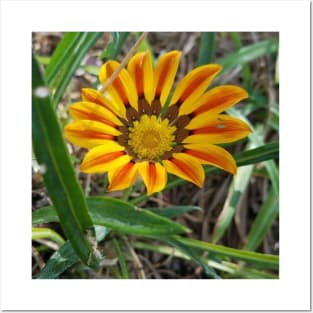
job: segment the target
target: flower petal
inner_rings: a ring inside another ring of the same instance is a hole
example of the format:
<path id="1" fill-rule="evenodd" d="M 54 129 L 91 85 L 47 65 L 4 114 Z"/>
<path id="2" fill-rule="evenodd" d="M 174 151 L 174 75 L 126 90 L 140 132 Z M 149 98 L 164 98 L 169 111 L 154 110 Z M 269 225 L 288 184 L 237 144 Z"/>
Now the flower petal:
<path id="1" fill-rule="evenodd" d="M 122 123 L 118 117 L 111 111 L 105 107 L 102 106 L 98 104 L 90 102 L 77 102 L 79 103 L 72 104 L 69 109 L 70 113 L 74 120 L 92 120 L 101 122 L 110 125 L 115 126 L 120 126 L 123 124 Z"/>
<path id="2" fill-rule="evenodd" d="M 149 195 L 156 192 L 161 191 L 165 187 L 167 180 L 167 176 L 165 168 L 159 163 L 155 163 L 146 161 L 144 162 L 138 163 L 138 168 L 139 172 L 142 177 L 147 189 L 147 194 Z"/>
<path id="3" fill-rule="evenodd" d="M 175 78 L 179 63 L 180 58 L 181 56 L 181 52 L 176 50 L 166 53 L 159 58 L 155 69 L 154 76 L 154 89 L 153 94 L 155 94 L 155 97 L 160 99 L 162 106 L 164 105 L 167 99 Z"/>
<path id="4" fill-rule="evenodd" d="M 95 103 L 100 105 L 117 114 L 120 115 L 120 108 L 114 103 L 104 96 L 100 91 L 90 88 L 83 88 L 81 92 L 82 97 L 83 101 Z"/>
<path id="5" fill-rule="evenodd" d="M 192 156 L 185 153 L 173 153 L 172 157 L 168 160 L 163 160 L 164 167 L 168 172 L 173 174 L 193 183 L 201 188 L 203 184 L 205 175 L 203 168 L 199 162 Z"/>
<path id="6" fill-rule="evenodd" d="M 237 167 L 234 159 L 230 153 L 224 149 L 218 146 L 209 144 L 186 144 L 184 152 L 194 157 L 198 160 L 203 164 L 209 164 L 225 170 L 226 171 L 232 174 L 236 174 Z"/>
<path id="7" fill-rule="evenodd" d="M 204 94 L 195 102 L 184 102 L 181 106 L 179 110 L 179 114 L 182 115 L 193 113 L 195 116 L 204 112 L 209 112 L 213 115 L 220 113 L 242 100 L 248 97 L 248 93 L 243 89 L 241 87 L 229 85 L 224 85 L 213 88 Z"/>
<path id="8" fill-rule="evenodd" d="M 170 102 L 170 105 L 176 104 L 182 105 L 189 106 L 193 103 L 202 95 L 216 75 L 222 70 L 221 66 L 217 64 L 208 64 L 210 65 L 205 65 L 197 67 L 182 78 L 175 89 L 173 96 Z"/>
<path id="9" fill-rule="evenodd" d="M 138 176 L 138 166 L 136 162 L 130 161 L 130 162 L 114 170 L 108 172 L 108 176 L 110 184 L 108 188 L 108 191 L 113 191 L 118 190 L 125 189 L 132 185 L 135 181 Z"/>
<path id="10" fill-rule="evenodd" d="M 130 105 L 137 109 L 138 103 L 137 105 L 138 97 L 136 87 L 132 79 L 127 70 L 122 69 L 117 77 L 115 78 L 110 86 L 108 86 L 107 91 L 113 100 L 117 102 L 120 108 L 122 102 L 125 106 Z M 99 75 L 99 79 L 102 84 L 107 80 L 120 65 L 117 61 L 108 61 L 100 68 Z"/>
<path id="11" fill-rule="evenodd" d="M 109 141 L 102 145 L 93 148 L 86 154 L 82 163 L 80 166 L 80 171 L 87 173 L 98 173 L 110 171 L 122 166 L 126 164 L 131 160 L 130 156 L 126 154 L 123 147 L 117 143 L 113 141 Z"/>
<path id="12" fill-rule="evenodd" d="M 236 141 L 247 136 L 251 133 L 251 129 L 248 124 L 241 120 L 237 118 L 228 115 L 220 114 L 212 118 L 207 113 L 203 113 L 191 120 L 191 122 L 184 128 L 189 129 L 193 129 L 192 134 L 184 139 L 183 143 L 212 143 L 210 144 L 227 143 Z"/>
<path id="13" fill-rule="evenodd" d="M 151 54 L 148 52 L 139 52 L 129 61 L 127 69 L 130 75 L 135 83 L 137 91 L 139 98 L 145 96 L 146 100 L 151 103 L 154 97 L 153 88 L 153 74 Z"/>
<path id="14" fill-rule="evenodd" d="M 106 143 L 109 140 L 114 140 L 115 136 L 121 135 L 121 132 L 114 128 L 110 126 L 96 121 L 80 120 L 66 125 L 64 129 L 64 137 L 75 145 L 86 148 L 92 148 L 92 147 Z"/>

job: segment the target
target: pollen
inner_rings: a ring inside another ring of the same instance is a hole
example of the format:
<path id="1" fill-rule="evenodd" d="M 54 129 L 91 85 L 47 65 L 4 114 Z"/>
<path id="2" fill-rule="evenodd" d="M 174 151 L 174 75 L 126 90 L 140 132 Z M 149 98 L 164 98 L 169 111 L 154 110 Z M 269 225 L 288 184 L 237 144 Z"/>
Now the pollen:
<path id="1" fill-rule="evenodd" d="M 128 145 L 137 156 L 141 160 L 146 160 L 155 161 L 159 160 L 162 155 L 167 152 L 172 150 L 174 144 L 175 138 L 174 131 L 175 133 L 176 127 L 174 126 L 169 126 L 169 119 L 162 119 L 154 115 L 150 116 L 146 115 L 142 115 L 139 121 L 135 121 L 132 127 L 129 128 Z"/>

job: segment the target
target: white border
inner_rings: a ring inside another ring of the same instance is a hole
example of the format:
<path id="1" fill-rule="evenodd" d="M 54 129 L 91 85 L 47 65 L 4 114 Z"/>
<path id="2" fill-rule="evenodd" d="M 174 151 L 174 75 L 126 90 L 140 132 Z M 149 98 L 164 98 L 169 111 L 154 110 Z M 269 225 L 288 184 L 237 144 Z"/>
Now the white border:
<path id="1" fill-rule="evenodd" d="M 302 1 L 128 1 L 23 1 L 1 1 L 1 198 L 1 301 L 3 310 L 96 310 L 254 310 L 306 310 L 310 308 L 310 205 L 309 201 L 310 171 L 310 96 L 310 1 Z M 280 142 L 281 196 L 280 207 L 281 267 L 279 280 L 153 280 L 148 281 L 86 280 L 39 281 L 31 279 L 30 240 L 30 214 L 31 102 L 31 31 L 62 31 L 126 31 L 162 31 L 280 31 L 280 109 L 281 115 Z"/>

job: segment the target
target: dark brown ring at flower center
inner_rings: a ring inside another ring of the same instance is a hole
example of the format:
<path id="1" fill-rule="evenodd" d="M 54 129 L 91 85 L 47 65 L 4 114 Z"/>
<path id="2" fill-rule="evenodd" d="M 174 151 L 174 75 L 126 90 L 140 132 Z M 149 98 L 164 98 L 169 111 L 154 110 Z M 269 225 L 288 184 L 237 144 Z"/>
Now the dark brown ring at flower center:
<path id="1" fill-rule="evenodd" d="M 138 100 L 138 111 L 129 105 L 126 110 L 126 119 L 123 119 L 124 126 L 117 127 L 122 134 L 117 137 L 117 142 L 126 148 L 127 153 L 135 159 L 133 160 L 140 160 L 129 144 L 129 128 L 134 126 L 133 122 L 140 120 L 141 116 L 145 115 L 152 116 L 150 115 L 160 116 L 162 108 L 159 98 L 153 100 L 150 105 L 144 97 L 140 97 Z M 174 153 L 180 152 L 184 150 L 184 146 L 181 143 L 191 132 L 184 128 L 187 126 L 191 119 L 188 115 L 178 116 L 179 108 L 177 104 L 170 106 L 161 118 L 163 120 L 168 119 L 170 124 L 177 128 L 174 134 L 175 136 L 175 144 L 172 150 L 166 152 L 162 155 L 160 157 L 161 160 L 169 159 L 172 155 Z"/>

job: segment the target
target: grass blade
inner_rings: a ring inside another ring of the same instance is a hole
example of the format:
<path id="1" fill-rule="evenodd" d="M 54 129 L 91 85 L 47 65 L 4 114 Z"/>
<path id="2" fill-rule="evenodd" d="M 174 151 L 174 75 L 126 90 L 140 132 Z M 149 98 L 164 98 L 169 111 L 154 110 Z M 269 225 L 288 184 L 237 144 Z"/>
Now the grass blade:
<path id="1" fill-rule="evenodd" d="M 271 227 L 278 214 L 279 210 L 279 196 L 278 198 L 272 188 L 269 194 L 267 199 L 262 206 L 256 218 L 253 223 L 250 231 L 247 237 L 247 240 L 244 249 L 253 251 L 257 249 L 257 248 L 264 238 Z"/>
<path id="2" fill-rule="evenodd" d="M 121 273 L 123 279 L 128 279 L 129 277 L 129 275 L 125 258 L 121 250 L 119 242 L 114 238 L 112 240 L 112 244 L 113 244 L 116 255 L 119 261 Z"/>
<path id="3" fill-rule="evenodd" d="M 220 73 L 224 74 L 226 72 L 239 65 L 242 65 L 254 60 L 262 56 L 278 52 L 278 41 L 275 37 L 275 39 L 266 40 L 262 41 L 256 43 L 242 48 L 238 51 L 231 54 L 229 54 L 225 57 L 218 60 L 217 63 L 223 66 L 223 71 Z"/>
<path id="4" fill-rule="evenodd" d="M 215 32 L 202 32 L 200 35 L 200 43 L 197 66 L 208 64 L 212 62 L 214 58 L 215 52 Z"/>
<path id="5" fill-rule="evenodd" d="M 56 106 L 63 95 L 71 80 L 75 72 L 78 68 L 82 60 L 88 51 L 95 43 L 99 39 L 102 34 L 101 32 L 85 32 L 80 34 L 79 38 L 73 45 L 73 49 L 70 55 L 68 57 L 67 52 L 63 52 L 67 55 L 63 59 L 62 66 L 60 66 L 58 71 L 50 80 L 49 86 L 52 91 L 54 108 Z"/>
<path id="6" fill-rule="evenodd" d="M 79 262 L 79 258 L 74 251 L 70 242 L 66 242 L 62 247 L 51 256 L 45 266 L 36 277 L 38 279 L 55 279 L 67 269 L 76 263 Z"/>
<path id="7" fill-rule="evenodd" d="M 248 184 L 254 167 L 253 165 L 243 167 L 239 168 L 237 173 L 234 177 L 231 185 L 223 208 L 218 218 L 214 228 L 212 238 L 212 242 L 215 243 L 223 236 L 225 232 L 228 228 L 235 214 L 236 209 L 240 202 Z"/>
<path id="8" fill-rule="evenodd" d="M 47 89 L 39 68 L 37 61 L 33 54 L 32 63 L 32 84 L 33 88 L 32 99 L 32 130 L 33 146 L 36 157 L 43 170 L 43 176 L 46 188 L 59 216 L 61 225 L 67 237 L 70 241 L 75 251 L 85 264 L 95 267 L 98 263 L 91 246 L 86 238 L 84 231 L 93 229 L 93 225 L 91 220 L 83 193 L 77 180 L 70 160 L 54 110 L 51 104 Z"/>
<path id="9" fill-rule="evenodd" d="M 247 63 L 243 65 L 243 77 L 244 85 L 249 94 L 251 91 L 252 93 L 252 77 L 250 67 Z M 242 48 L 242 45 L 239 33 L 237 32 L 232 32 L 231 35 L 237 52 L 238 51 Z"/>
<path id="10" fill-rule="evenodd" d="M 113 230 L 123 233 L 138 235 L 145 235 L 152 236 L 165 235 L 185 233 L 189 230 L 180 224 L 146 210 L 142 209 L 136 209 L 135 206 L 123 201 L 117 199 L 102 197 L 90 197 L 86 199 L 90 209 L 90 213 L 94 224 L 101 225 L 111 228 Z M 50 222 L 52 221 L 57 222 L 58 218 L 54 208 L 52 207 L 46 207 L 33 212 L 33 222 L 34 224 Z"/>
<path id="11" fill-rule="evenodd" d="M 54 242 L 61 246 L 65 243 L 62 237 L 57 233 L 51 229 L 47 228 L 39 228 L 33 227 L 32 230 L 32 240 L 41 239 L 49 239 Z"/>
<path id="12" fill-rule="evenodd" d="M 112 39 L 108 44 L 104 50 L 100 53 L 99 58 L 102 59 L 116 59 L 123 47 L 123 46 L 127 39 L 130 33 L 128 32 L 113 32 L 111 33 Z"/>
<path id="13" fill-rule="evenodd" d="M 81 38 L 82 34 L 83 33 L 75 32 L 67 32 L 69 33 L 65 33 L 62 39 L 57 46 L 55 50 L 45 71 L 45 78 L 48 84 L 52 82 L 51 81 L 54 77 L 59 71 L 61 67 L 65 64 L 68 58 L 74 53 L 75 47 L 78 43 Z"/>
<path id="14" fill-rule="evenodd" d="M 218 279 L 220 278 L 215 272 L 207 263 L 207 262 L 202 259 L 196 251 L 189 245 L 172 237 L 173 238 L 167 238 L 165 241 L 179 250 L 188 256 L 202 267 L 207 276 L 211 278 Z"/>
<path id="15" fill-rule="evenodd" d="M 238 166 L 243 166 L 251 164 L 255 164 L 261 162 L 267 161 L 273 159 L 278 159 L 279 157 L 279 143 L 277 142 L 273 142 L 258 147 L 253 149 L 238 153 L 235 157 Z"/>
<path id="16" fill-rule="evenodd" d="M 189 212 L 197 210 L 201 210 L 203 209 L 197 206 L 172 206 L 174 207 L 160 208 L 153 208 L 147 209 L 150 211 L 156 214 L 169 218 L 175 218 Z"/>
<path id="17" fill-rule="evenodd" d="M 252 264 L 260 266 L 264 268 L 278 269 L 279 265 L 279 257 L 275 255 L 265 254 L 232 248 L 205 242 L 193 239 L 178 236 L 174 236 L 177 241 L 186 245 L 190 247 L 201 250 L 206 251 L 215 255 L 225 256 L 234 259 L 245 261 Z"/>

